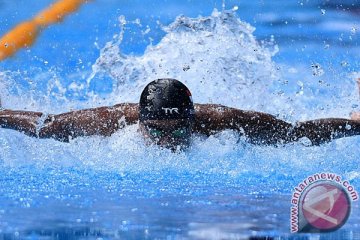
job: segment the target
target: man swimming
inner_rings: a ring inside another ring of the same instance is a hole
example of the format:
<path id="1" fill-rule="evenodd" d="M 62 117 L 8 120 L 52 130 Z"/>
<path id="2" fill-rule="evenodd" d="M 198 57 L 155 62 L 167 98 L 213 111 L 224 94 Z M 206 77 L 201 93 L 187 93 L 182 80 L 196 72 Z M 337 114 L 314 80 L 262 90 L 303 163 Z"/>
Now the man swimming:
<path id="1" fill-rule="evenodd" d="M 337 138 L 360 135 L 360 120 L 341 119 L 339 118 L 322 119 L 300 122 L 294 125 L 278 119 L 271 115 L 264 113 L 252 111 L 247 111 L 215 104 L 194 104 L 189 89 L 176 79 L 159 79 L 149 83 L 142 92 L 139 104 L 133 103 L 123 103 L 108 107 L 102 107 L 68 112 L 56 115 L 48 115 L 38 112 L 6 110 L 0 111 L 0 127 L 11 129 L 23 132 L 27 135 L 40 138 L 52 138 L 62 141 L 67 142 L 76 137 L 95 135 L 109 136 L 126 125 L 139 123 L 139 130 L 148 141 L 170 149 L 184 148 L 190 145 L 192 133 L 200 133 L 208 136 L 229 129 L 236 131 L 247 139 L 250 143 L 257 144 L 273 145 L 289 143 L 305 137 L 309 139 L 314 146 L 325 143 Z"/>

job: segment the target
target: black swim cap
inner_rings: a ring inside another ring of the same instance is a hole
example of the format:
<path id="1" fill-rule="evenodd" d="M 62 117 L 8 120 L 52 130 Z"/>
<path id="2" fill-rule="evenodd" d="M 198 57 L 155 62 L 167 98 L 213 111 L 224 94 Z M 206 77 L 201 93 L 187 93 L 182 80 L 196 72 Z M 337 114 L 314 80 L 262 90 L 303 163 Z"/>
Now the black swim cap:
<path id="1" fill-rule="evenodd" d="M 186 119 L 193 120 L 194 116 L 194 108 L 191 93 L 185 85 L 179 81 L 174 79 L 159 79 L 151 82 L 145 87 L 141 95 L 140 100 L 140 121 L 149 120 L 181 119 Z"/>

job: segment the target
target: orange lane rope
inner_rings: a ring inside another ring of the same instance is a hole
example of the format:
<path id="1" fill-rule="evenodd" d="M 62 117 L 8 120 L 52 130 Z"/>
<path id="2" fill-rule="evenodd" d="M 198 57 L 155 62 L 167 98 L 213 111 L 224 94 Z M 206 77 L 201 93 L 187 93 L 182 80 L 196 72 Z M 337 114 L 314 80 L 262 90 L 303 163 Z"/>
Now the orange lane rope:
<path id="1" fill-rule="evenodd" d="M 74 12 L 84 3 L 89 0 L 59 0 L 46 9 L 42 11 L 29 21 L 22 22 L 14 28 L 3 36 L 0 40 L 0 61 L 5 59 L 15 54 L 18 50 L 22 48 L 31 46 L 35 41 L 40 31 L 51 25 L 62 21 L 64 17 Z"/>

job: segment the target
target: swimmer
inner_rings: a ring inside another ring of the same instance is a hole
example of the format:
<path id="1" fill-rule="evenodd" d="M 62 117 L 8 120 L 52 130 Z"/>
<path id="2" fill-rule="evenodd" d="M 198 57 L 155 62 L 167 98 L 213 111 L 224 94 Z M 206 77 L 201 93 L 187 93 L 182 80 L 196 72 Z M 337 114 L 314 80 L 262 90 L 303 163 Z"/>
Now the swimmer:
<path id="1" fill-rule="evenodd" d="M 353 112 L 351 115 L 351 119 L 356 120 L 360 120 L 360 112 Z M 359 97 L 360 95 L 360 78 L 358 78 L 357 81 L 359 93 Z"/>
<path id="2" fill-rule="evenodd" d="M 14 129 L 32 137 L 43 138 L 52 138 L 66 142 L 77 137 L 94 135 L 109 136 L 128 125 L 138 123 L 138 128 L 147 141 L 173 150 L 187 148 L 191 143 L 191 135 L 195 133 L 209 136 L 227 129 L 236 131 L 251 143 L 255 144 L 272 145 L 284 144 L 296 141 L 304 137 L 309 139 L 312 145 L 319 145 L 338 138 L 360 135 L 360 120 L 355 120 L 335 118 L 321 119 L 299 122 L 294 125 L 276 118 L 269 114 L 252 111 L 247 111 L 216 104 L 194 104 L 189 89 L 180 81 L 173 79 L 159 79 L 149 83 L 142 92 L 139 103 L 123 103 L 112 106 L 73 111 L 56 115 L 47 115 L 40 112 L 20 111 L 3 109 L 0 113 L 0 124 L 2 128 Z"/>

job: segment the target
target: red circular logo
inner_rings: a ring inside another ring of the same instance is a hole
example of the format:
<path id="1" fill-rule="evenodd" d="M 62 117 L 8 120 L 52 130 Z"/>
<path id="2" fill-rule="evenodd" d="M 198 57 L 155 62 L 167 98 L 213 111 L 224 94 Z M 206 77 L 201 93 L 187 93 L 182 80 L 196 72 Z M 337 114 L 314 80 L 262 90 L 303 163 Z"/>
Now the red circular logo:
<path id="1" fill-rule="evenodd" d="M 301 204 L 303 215 L 306 220 L 310 226 L 319 230 L 328 231 L 336 230 L 342 226 L 346 221 L 349 216 L 350 212 L 350 201 L 348 196 L 344 189 L 332 183 L 321 182 L 308 189 L 305 193 L 303 198 Z"/>

